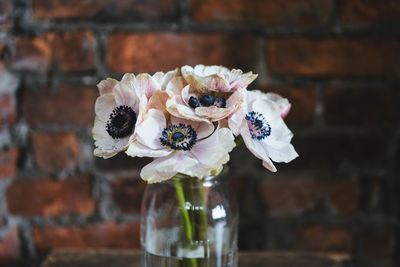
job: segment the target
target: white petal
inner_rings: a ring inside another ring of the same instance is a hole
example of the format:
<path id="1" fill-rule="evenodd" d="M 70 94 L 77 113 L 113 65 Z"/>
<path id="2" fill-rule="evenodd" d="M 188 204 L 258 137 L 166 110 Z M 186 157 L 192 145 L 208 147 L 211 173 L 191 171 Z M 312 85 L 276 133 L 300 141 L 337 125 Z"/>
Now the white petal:
<path id="1" fill-rule="evenodd" d="M 166 121 L 163 112 L 156 109 L 150 109 L 146 115 L 144 120 L 136 127 L 137 140 L 144 145 L 151 149 L 163 149 L 159 139 L 161 136 L 163 130 L 166 126 Z"/>
<path id="2" fill-rule="evenodd" d="M 163 157 L 167 156 L 173 152 L 173 150 L 168 148 L 156 150 L 157 149 L 150 149 L 144 145 L 138 142 L 134 142 L 129 145 L 129 146 L 125 153 L 130 156 L 135 157 L 152 157 L 154 158 Z"/>
<path id="3" fill-rule="evenodd" d="M 138 96 L 140 97 L 145 94 L 148 99 L 152 96 L 153 92 L 157 90 L 161 90 L 161 87 L 159 83 L 148 74 L 146 73 L 142 73 L 136 76 L 135 84 L 135 88 Z"/>
<path id="4" fill-rule="evenodd" d="M 114 87 L 118 82 L 117 80 L 109 78 L 105 79 L 107 80 L 102 80 L 101 82 L 97 84 L 97 86 L 99 90 L 100 95 L 111 93 Z"/>
<path id="5" fill-rule="evenodd" d="M 266 151 L 268 151 L 268 154 L 271 159 L 275 162 L 283 162 L 287 163 L 298 157 L 298 155 L 294 148 L 290 143 L 286 142 L 282 142 L 266 138 L 266 140 L 264 140 L 261 143 Z"/>
<path id="6" fill-rule="evenodd" d="M 143 167 L 140 174 L 141 178 L 149 183 L 152 183 L 161 182 L 169 179 L 176 175 L 177 172 L 158 172 L 156 169 L 159 163 L 167 159 L 167 157 L 164 158 L 160 158 L 156 159 L 152 162 Z"/>
<path id="7" fill-rule="evenodd" d="M 113 94 L 104 94 L 97 98 L 97 99 L 95 103 L 95 112 L 101 121 L 106 122 L 109 120 L 110 115 L 115 107 L 116 107 L 116 102 Z"/>

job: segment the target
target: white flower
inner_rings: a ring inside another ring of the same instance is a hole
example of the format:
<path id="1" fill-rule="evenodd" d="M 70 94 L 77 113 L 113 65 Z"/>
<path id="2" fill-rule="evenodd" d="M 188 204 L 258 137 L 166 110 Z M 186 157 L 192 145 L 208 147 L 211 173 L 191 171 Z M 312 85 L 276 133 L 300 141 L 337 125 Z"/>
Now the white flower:
<path id="1" fill-rule="evenodd" d="M 197 65 L 193 68 L 190 66 L 183 66 L 181 69 L 182 75 L 185 79 L 196 91 L 205 92 L 213 91 L 220 92 L 230 92 L 235 91 L 240 88 L 246 88 L 253 80 L 257 78 L 257 75 L 251 72 L 245 73 L 238 69 L 229 70 L 228 68 L 221 66 L 211 66 Z"/>
<path id="2" fill-rule="evenodd" d="M 147 110 L 149 106 L 155 106 L 162 101 L 166 102 L 168 95 L 166 92 L 162 93 L 165 89 L 172 78 L 176 75 L 176 71 L 171 71 L 165 74 L 160 71 L 152 76 L 148 74 L 140 74 L 136 76 L 133 74 L 125 74 L 121 80 L 108 79 L 101 81 L 98 85 L 100 95 L 95 104 L 95 111 L 96 115 L 94 125 L 92 132 L 95 142 L 95 146 L 94 155 L 105 158 L 109 158 L 126 149 L 135 139 L 135 128 L 141 123 L 143 115 Z M 154 94 L 157 96 L 153 102 L 149 104 L 149 99 Z"/>
<path id="3" fill-rule="evenodd" d="M 235 145 L 233 135 L 230 130 L 226 128 L 222 128 L 214 130 L 214 125 L 207 123 L 190 121 L 170 116 L 166 117 L 161 110 L 154 109 L 150 109 L 146 115 L 143 122 L 136 128 L 137 136 L 136 141 L 131 144 L 126 152 L 129 156 L 152 157 L 156 158 L 154 161 L 144 167 L 141 172 L 141 178 L 151 183 L 158 182 L 169 179 L 178 173 L 180 173 L 199 178 L 203 178 L 209 175 L 216 175 L 222 170 L 223 166 L 229 159 L 229 153 Z"/>
<path id="4" fill-rule="evenodd" d="M 293 134 L 287 127 L 282 118 L 283 114 L 287 114 L 288 108 L 290 108 L 290 104 L 282 98 L 275 94 L 265 94 L 259 91 L 247 91 L 244 104 L 240 110 L 231 116 L 228 120 L 230 128 L 235 135 L 241 135 L 247 148 L 257 157 L 263 161 L 263 166 L 273 172 L 277 171 L 272 162 L 289 162 L 299 156 L 290 143 Z"/>
<path id="5" fill-rule="evenodd" d="M 243 74 L 242 70 L 230 70 L 221 66 L 208 66 L 198 65 L 193 68 L 189 66 L 185 66 L 181 68 L 182 75 L 184 79 L 178 87 L 167 89 L 172 98 L 167 103 L 167 110 L 175 116 L 191 120 L 208 122 L 213 121 L 218 121 L 229 116 L 239 108 L 243 101 L 243 95 L 245 88 L 258 76 L 250 72 Z"/>

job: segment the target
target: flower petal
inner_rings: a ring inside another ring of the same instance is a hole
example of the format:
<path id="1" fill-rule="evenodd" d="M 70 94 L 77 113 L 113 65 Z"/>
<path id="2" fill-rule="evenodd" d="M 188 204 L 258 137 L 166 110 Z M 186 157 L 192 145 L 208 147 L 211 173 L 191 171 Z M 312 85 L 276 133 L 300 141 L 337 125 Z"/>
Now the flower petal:
<path id="1" fill-rule="evenodd" d="M 99 119 L 104 122 L 107 122 L 113 110 L 116 106 L 116 103 L 115 98 L 113 94 L 104 94 L 97 98 L 97 99 L 95 103 L 95 112 Z"/>
<path id="2" fill-rule="evenodd" d="M 158 150 L 164 148 L 161 144 L 160 139 L 163 130 L 166 126 L 166 122 L 163 112 L 156 109 L 150 109 L 146 115 L 145 119 L 138 125 L 136 129 L 137 139 L 139 142 L 146 146 L 150 149 L 154 149 Z"/>
<path id="3" fill-rule="evenodd" d="M 173 152 L 173 150 L 171 149 L 160 149 L 158 150 L 154 149 L 150 149 L 144 145 L 138 142 L 134 142 L 129 145 L 129 146 L 125 153 L 130 156 L 135 157 L 152 157 L 154 158 L 163 157 L 167 156 Z"/>
<path id="4" fill-rule="evenodd" d="M 102 80 L 101 82 L 97 84 L 97 86 L 99 90 L 100 95 L 111 93 L 113 89 L 118 82 L 117 80 L 109 78 L 105 79 L 107 80 Z"/>

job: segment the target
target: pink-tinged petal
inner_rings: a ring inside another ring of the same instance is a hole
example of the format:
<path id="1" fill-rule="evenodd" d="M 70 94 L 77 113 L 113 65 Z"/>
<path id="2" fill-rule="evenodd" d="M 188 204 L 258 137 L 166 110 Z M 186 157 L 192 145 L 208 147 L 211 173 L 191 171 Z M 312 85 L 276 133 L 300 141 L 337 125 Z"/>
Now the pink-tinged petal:
<path id="1" fill-rule="evenodd" d="M 165 117 L 169 116 L 168 115 L 168 113 L 166 109 L 166 102 L 167 102 L 169 98 L 169 94 L 167 92 L 158 90 L 159 91 L 155 91 L 152 96 L 149 100 L 147 108 L 150 110 L 151 109 L 155 109 L 159 110 L 163 112 Z"/>
<path id="2" fill-rule="evenodd" d="M 223 77 L 219 77 L 221 76 L 215 74 L 210 77 L 211 80 L 208 82 L 210 85 L 209 89 L 212 91 L 223 92 L 229 92 L 230 90 L 229 83 Z"/>
<path id="3" fill-rule="evenodd" d="M 183 78 L 181 77 L 173 77 L 169 83 L 167 85 L 166 90 L 171 96 L 180 95 L 182 90 L 185 86 L 187 86 Z"/>
<path id="4" fill-rule="evenodd" d="M 164 161 L 156 166 L 156 170 L 159 172 L 176 172 L 184 174 L 191 176 L 198 176 L 199 174 L 196 170 L 196 165 L 198 165 L 198 161 L 189 153 L 186 153 L 181 151 L 177 151 L 167 158 L 169 159 Z"/>
<path id="5" fill-rule="evenodd" d="M 138 102 L 138 99 L 132 87 L 130 87 L 128 83 L 124 83 L 120 82 L 115 86 L 113 91 L 117 105 L 125 105 L 131 107 L 133 107 L 138 105 L 137 100 Z"/>
<path id="6" fill-rule="evenodd" d="M 235 75 L 235 79 L 230 80 L 230 84 L 231 88 L 232 91 L 241 88 L 245 88 L 252 82 L 256 79 L 258 75 L 251 72 L 246 73 L 239 76 L 237 74 L 237 70 L 233 70 L 231 75 Z"/>
<path id="7" fill-rule="evenodd" d="M 282 118 L 285 118 L 289 112 L 291 107 L 291 105 L 288 100 L 289 99 L 284 98 L 279 95 L 275 93 L 267 93 L 266 96 L 267 98 L 278 105 L 281 115 Z"/>
<path id="8" fill-rule="evenodd" d="M 179 69 L 177 67 L 177 69 L 166 72 L 168 73 L 158 72 L 156 73 L 152 76 L 157 82 L 160 86 L 161 90 L 165 91 L 166 90 L 168 85 L 173 78 L 179 75 L 178 74 Z"/>
<path id="9" fill-rule="evenodd" d="M 249 130 L 246 126 L 246 128 L 242 128 L 240 132 L 244 142 L 246 146 L 253 155 L 262 160 L 263 160 L 263 166 L 267 168 L 269 170 L 273 172 L 277 171 L 276 170 L 276 169 L 272 162 L 269 158 L 269 156 L 260 142 L 256 139 L 252 139 L 252 138 L 249 132 Z"/>
<path id="10" fill-rule="evenodd" d="M 236 136 L 240 135 L 240 130 L 245 127 L 247 127 L 247 124 L 245 120 L 245 113 L 243 108 L 240 108 L 235 112 L 228 118 L 228 122 L 229 128 L 233 133 Z"/>
<path id="11" fill-rule="evenodd" d="M 95 112 L 99 119 L 104 122 L 107 122 L 113 110 L 116 106 L 116 102 L 113 94 L 104 94 L 97 98 L 97 99 L 95 103 Z"/>
<path id="12" fill-rule="evenodd" d="M 197 125 L 193 127 L 195 130 L 197 134 L 197 139 L 199 140 L 206 137 L 210 136 L 215 130 L 215 128 L 214 124 L 203 122 L 198 122 L 198 125 Z"/>
<path id="13" fill-rule="evenodd" d="M 134 142 L 130 144 L 128 148 L 125 152 L 128 155 L 132 157 L 152 157 L 154 158 L 163 157 L 167 156 L 173 152 L 173 150 L 171 149 L 161 149 L 157 150 L 153 149 L 150 149 L 144 145 L 138 142 Z"/>
<path id="14" fill-rule="evenodd" d="M 250 72 L 243 74 L 242 70 L 235 70 L 237 69 L 230 70 L 224 67 L 220 66 L 210 66 L 198 65 L 193 68 L 189 66 L 183 66 L 181 69 L 182 75 L 189 84 L 197 91 L 203 93 L 208 91 L 231 92 L 236 90 L 240 88 L 245 88 L 258 76 Z"/>
<path id="15" fill-rule="evenodd" d="M 269 158 L 265 158 L 267 159 L 263 160 L 262 164 L 264 168 L 265 167 L 267 169 L 272 172 L 276 172 L 277 170 L 276 168 L 272 162 Z"/>
<path id="16" fill-rule="evenodd" d="M 105 79 L 107 80 L 102 80 L 101 82 L 97 84 L 97 86 L 99 90 L 100 95 L 111 93 L 113 89 L 118 82 L 117 80 L 109 78 Z"/>
<path id="17" fill-rule="evenodd" d="M 164 158 L 160 158 L 156 159 L 150 163 L 143 167 L 140 174 L 141 178 L 149 183 L 154 183 L 161 182 L 167 180 L 171 178 L 177 174 L 177 172 L 158 172 L 156 168 L 161 163 L 166 160 L 168 160 L 168 156 Z"/>
<path id="18" fill-rule="evenodd" d="M 181 94 L 182 99 L 184 104 L 188 106 L 189 104 L 189 100 L 192 95 L 189 91 L 190 91 L 190 86 L 188 86 L 190 85 L 186 86 L 182 89 Z"/>
<path id="19" fill-rule="evenodd" d="M 197 140 L 207 137 L 213 133 L 215 129 L 215 126 L 207 121 L 208 122 L 202 122 L 190 120 L 185 119 L 173 116 L 171 116 L 170 120 L 172 125 L 180 125 L 178 124 L 190 125 L 196 132 L 197 136 Z"/>
<path id="20" fill-rule="evenodd" d="M 161 88 L 160 84 L 158 84 L 156 80 L 152 78 L 149 74 L 145 73 L 140 74 L 136 76 L 135 84 L 135 88 L 137 92 L 137 95 L 140 96 L 144 94 L 148 98 L 152 97 L 153 92 L 157 90 L 161 90 Z"/>
<path id="21" fill-rule="evenodd" d="M 160 138 L 163 130 L 166 126 L 166 121 L 163 112 L 155 109 L 150 109 L 146 115 L 144 119 L 136 128 L 137 140 L 144 145 L 151 149 L 163 149 L 163 146 L 161 145 Z"/>
<path id="22" fill-rule="evenodd" d="M 167 101 L 166 106 L 167 110 L 171 115 L 189 120 L 211 123 L 210 121 L 205 118 L 198 117 L 195 113 L 193 109 L 183 104 L 181 99 L 180 96 L 175 96 L 173 97 Z"/>
<path id="23" fill-rule="evenodd" d="M 232 113 L 234 109 L 233 107 L 228 108 L 219 108 L 215 106 L 211 106 L 207 107 L 197 107 L 195 110 L 195 114 L 199 117 L 207 118 L 211 120 L 212 121 L 218 121 L 227 117 Z"/>
<path id="24" fill-rule="evenodd" d="M 235 144 L 233 135 L 228 128 L 223 128 L 218 130 L 208 138 L 198 141 L 192 148 L 191 152 L 199 161 L 201 163 L 209 167 L 212 167 L 216 165 L 221 165 L 225 163 L 229 160 L 229 152 L 234 148 Z"/>

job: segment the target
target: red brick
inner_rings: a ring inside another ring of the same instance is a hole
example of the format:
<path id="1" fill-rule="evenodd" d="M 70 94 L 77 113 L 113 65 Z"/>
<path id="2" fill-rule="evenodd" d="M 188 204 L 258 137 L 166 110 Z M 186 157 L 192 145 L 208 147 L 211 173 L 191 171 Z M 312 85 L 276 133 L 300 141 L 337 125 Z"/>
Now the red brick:
<path id="1" fill-rule="evenodd" d="M 11 64 L 14 69 L 23 70 L 45 72 L 57 67 L 64 71 L 89 71 L 95 69 L 95 59 L 96 41 L 92 32 L 88 30 L 83 31 L 75 31 L 64 33 L 47 32 L 37 37 L 18 37 L 16 40 L 16 55 Z"/>
<path id="2" fill-rule="evenodd" d="M 383 260 L 389 258 L 390 256 L 393 245 L 392 234 L 387 232 L 380 233 L 376 233 L 369 231 L 364 233 L 360 236 L 361 246 L 360 244 L 361 249 L 361 253 L 369 259 L 376 260 Z"/>
<path id="3" fill-rule="evenodd" d="M 330 181 L 327 185 L 328 197 L 331 207 L 337 212 L 341 214 L 351 214 L 355 213 L 358 209 L 360 205 L 359 201 L 360 197 L 360 189 L 357 183 L 351 180 L 343 179 L 336 179 L 338 180 Z"/>
<path id="4" fill-rule="evenodd" d="M 16 54 L 11 63 L 11 68 L 18 70 L 26 70 L 33 71 L 44 72 L 50 69 L 52 64 L 53 57 L 53 53 L 51 43 L 47 40 L 46 35 L 33 38 L 35 37 L 17 37 L 15 41 L 16 49 Z"/>
<path id="5" fill-rule="evenodd" d="M 3 239 L 0 239 L 0 264 L 7 264 L 13 262 L 15 262 L 19 260 L 21 256 L 20 246 L 21 246 L 17 228 L 15 227 L 9 229 L 7 234 L 6 235 Z"/>
<path id="6" fill-rule="evenodd" d="M 33 0 L 32 4 L 33 10 L 33 15 L 36 20 L 46 20 L 50 19 L 61 20 L 67 20 L 78 19 L 102 21 L 140 20 L 171 19 L 177 15 L 177 5 L 175 0 L 162 0 L 164 1 L 153 0 L 143 1 L 139 2 L 135 0 L 90 0 L 88 1 L 74 0 L 54 1 L 40 0 Z"/>
<path id="7" fill-rule="evenodd" d="M 17 163 L 19 152 L 17 148 L 15 148 L 8 150 L 4 151 L 0 151 L 0 179 L 9 177 L 14 175 L 17 171 Z"/>
<path id="8" fill-rule="evenodd" d="M 400 110 L 398 103 L 399 94 L 397 90 L 387 89 L 369 89 L 365 88 L 361 89 L 339 88 L 334 88 L 330 87 L 325 89 L 324 102 L 324 113 L 327 123 L 338 125 L 365 126 L 396 126 L 400 118 Z"/>
<path id="9" fill-rule="evenodd" d="M 111 71 L 116 72 L 146 72 L 167 71 L 186 64 L 193 65 L 201 63 L 207 65 L 216 64 L 231 67 L 241 68 L 246 71 L 254 70 L 256 61 L 255 48 L 255 39 L 248 35 L 214 34 L 186 34 L 164 33 L 144 33 L 132 34 L 118 33 L 110 36 L 108 40 L 106 58 L 107 64 Z"/>
<path id="10" fill-rule="evenodd" d="M 2 127 L 2 126 L 6 124 L 14 124 L 17 118 L 16 107 L 14 97 L 11 95 L 1 95 L 0 98 L 0 131 Z"/>
<path id="11" fill-rule="evenodd" d="M 0 3 L 0 31 L 7 31 L 11 29 L 13 25 L 13 5 L 11 0 L 2 0 Z"/>
<path id="12" fill-rule="evenodd" d="M 50 249 L 69 248 L 78 248 L 82 249 L 91 248 L 104 248 L 123 249 L 140 248 L 139 234 L 140 236 L 139 224 L 130 223 L 118 224 L 111 222 L 89 225 L 61 226 L 49 226 L 33 227 L 33 235 L 35 246 L 37 251 L 42 251 Z"/>
<path id="13" fill-rule="evenodd" d="M 277 74 L 289 74 L 311 76 L 332 75 L 353 77 L 358 77 L 362 76 L 371 77 L 400 78 L 400 41 L 396 39 L 381 38 L 377 39 L 316 39 L 288 38 L 269 40 L 267 43 L 267 52 L 268 66 L 271 72 Z"/>
<path id="14" fill-rule="evenodd" d="M 47 88 L 42 88 L 38 90 L 25 90 L 22 99 L 22 110 L 24 118 L 26 119 L 28 123 L 36 125 L 45 124 L 67 124 L 92 125 L 95 117 L 94 108 L 95 101 L 98 96 L 98 92 L 92 88 L 72 85 L 68 85 L 66 86 L 62 86 L 54 91 Z"/>
<path id="15" fill-rule="evenodd" d="M 316 93 L 315 89 L 309 88 L 305 88 L 285 86 L 265 85 L 267 86 L 262 86 L 262 90 L 266 92 L 271 92 L 276 93 L 288 99 L 292 106 L 290 111 L 285 120 L 290 129 L 291 126 L 297 127 L 302 127 L 311 126 L 313 122 L 315 114 L 316 106 Z"/>
<path id="16" fill-rule="evenodd" d="M 340 15 L 341 19 L 345 22 L 354 23 L 379 23 L 400 22 L 400 3 L 396 0 L 381 0 L 377 1 L 363 0 L 347 0 L 343 2 L 340 9 Z"/>
<path id="17" fill-rule="evenodd" d="M 89 178 L 85 177 L 71 178 L 59 181 L 54 181 L 48 178 L 44 178 L 35 180 L 17 180 L 12 183 L 7 190 L 6 197 L 8 205 L 8 209 L 11 214 L 21 216 L 54 216 L 74 214 L 84 215 L 88 215 L 93 213 L 95 209 L 95 202 L 91 195 L 91 188 Z"/>
<path id="18" fill-rule="evenodd" d="M 327 252 L 352 252 L 354 247 L 354 235 L 350 230 L 342 228 L 327 227 L 318 225 L 311 226 L 303 226 L 297 227 L 296 231 L 296 235 L 295 248 L 298 250 L 312 251 Z"/>
<path id="19" fill-rule="evenodd" d="M 360 190 L 357 184 L 351 180 L 341 179 L 316 178 L 307 176 L 303 177 L 288 177 L 280 175 L 271 177 L 262 181 L 260 192 L 270 216 L 277 216 L 300 215 L 309 212 L 317 211 L 321 212 L 321 208 L 329 209 L 330 208 L 338 214 L 351 214 L 357 211 L 359 206 L 359 200 Z"/>
<path id="20" fill-rule="evenodd" d="M 113 199 L 120 211 L 127 213 L 140 214 L 140 210 L 141 202 L 144 191 L 146 187 L 146 183 L 142 180 L 138 178 L 117 178 L 114 182 L 112 186 L 113 194 Z"/>
<path id="21" fill-rule="evenodd" d="M 192 4 L 192 16 L 194 20 L 202 22 L 207 21 L 234 23 L 257 23 L 267 25 L 324 25 L 329 22 L 334 8 L 334 0 L 328 0 L 317 1 L 307 0 L 288 0 L 284 1 L 276 0 L 222 0 L 218 1 L 208 0 L 194 0 Z"/>
<path id="22" fill-rule="evenodd" d="M 62 71 L 84 71 L 93 70 L 95 67 L 95 61 L 96 39 L 91 31 L 82 31 L 78 32 L 70 32 L 53 36 L 49 34 L 49 40 L 53 41 L 53 54 L 55 63 L 59 66 Z"/>
<path id="23" fill-rule="evenodd" d="M 75 167 L 79 164 L 80 156 L 80 150 L 77 138 L 75 134 L 71 133 L 59 133 L 37 132 L 32 132 L 32 142 L 33 150 L 36 162 L 38 166 L 41 170 L 49 171 L 53 171 L 63 169 L 71 169 Z"/>

